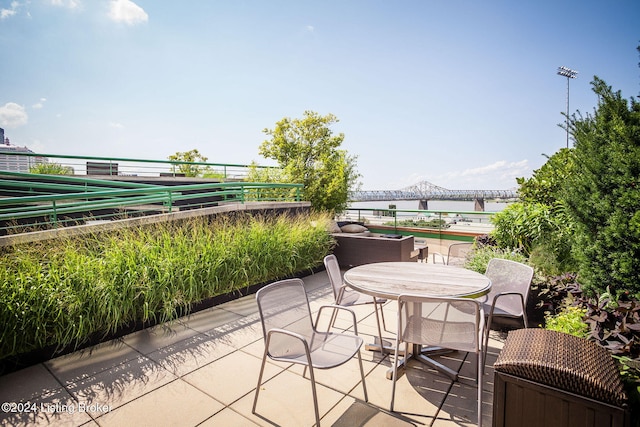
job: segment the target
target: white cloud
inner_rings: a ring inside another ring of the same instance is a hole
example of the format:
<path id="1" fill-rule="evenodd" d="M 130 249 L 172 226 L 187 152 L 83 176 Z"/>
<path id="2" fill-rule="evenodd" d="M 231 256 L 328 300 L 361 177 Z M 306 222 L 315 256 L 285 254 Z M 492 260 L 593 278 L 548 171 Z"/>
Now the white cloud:
<path id="1" fill-rule="evenodd" d="M 120 123 L 116 122 L 109 122 L 108 126 L 117 129 L 124 129 L 124 125 Z"/>
<path id="2" fill-rule="evenodd" d="M 394 183 L 390 183 L 389 189 L 399 189 L 409 187 L 423 181 L 426 181 L 438 186 L 452 190 L 503 190 L 517 187 L 516 178 L 529 176 L 532 172 L 527 160 L 523 160 L 515 162 L 509 162 L 501 160 L 488 165 L 464 170 L 455 170 L 440 174 L 434 174 L 427 176 L 420 173 L 413 173 Z"/>
<path id="3" fill-rule="evenodd" d="M 37 103 L 32 105 L 32 108 L 35 109 L 42 109 L 44 106 L 45 101 L 46 103 L 46 98 L 40 98 L 40 99 Z"/>
<path id="4" fill-rule="evenodd" d="M 50 0 L 50 3 L 54 6 L 63 7 L 69 9 L 76 9 L 81 8 L 82 4 L 81 0 Z"/>
<path id="5" fill-rule="evenodd" d="M 109 17 L 116 22 L 122 22 L 129 25 L 133 25 L 149 21 L 148 20 L 148 14 L 139 6 L 130 0 L 111 0 L 110 5 Z"/>
<path id="6" fill-rule="evenodd" d="M 13 1 L 8 9 L 4 8 L 0 9 L 0 20 L 4 20 L 5 19 L 13 16 L 17 14 L 18 10 L 21 5 L 18 1 Z"/>
<path id="7" fill-rule="evenodd" d="M 459 171 L 453 171 L 435 178 L 442 182 L 442 186 L 452 189 L 490 189 L 494 190 L 512 188 L 517 186 L 515 179 L 530 173 L 530 168 L 527 160 L 523 160 L 516 162 L 509 162 L 501 160 L 488 165 Z"/>
<path id="8" fill-rule="evenodd" d="M 313 33 L 315 29 L 314 26 L 310 25 L 307 25 L 306 28 L 307 31 L 311 33 Z"/>
<path id="9" fill-rule="evenodd" d="M 13 102 L 10 102 L 0 107 L 0 126 L 4 128 L 16 128 L 22 126 L 26 124 L 28 120 L 28 116 L 25 110 L 25 108 Z"/>

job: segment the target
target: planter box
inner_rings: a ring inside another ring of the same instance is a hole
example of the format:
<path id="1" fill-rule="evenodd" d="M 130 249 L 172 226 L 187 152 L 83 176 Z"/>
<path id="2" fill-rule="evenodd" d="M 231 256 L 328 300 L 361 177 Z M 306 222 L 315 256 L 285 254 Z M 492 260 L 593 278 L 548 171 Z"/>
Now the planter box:
<path id="1" fill-rule="evenodd" d="M 626 397 L 619 372 L 607 350 L 587 340 L 554 331 L 538 329 L 521 329 L 510 333 L 494 366 L 494 385 L 493 426 L 546 427 L 628 427 L 630 420 Z"/>
<path id="2" fill-rule="evenodd" d="M 341 267 L 346 268 L 376 262 L 409 261 L 416 262 L 418 257 L 418 251 L 414 251 L 414 236 L 408 236 L 382 235 L 377 235 L 361 233 L 356 234 L 346 233 L 333 233 L 332 236 L 337 240 L 337 245 L 334 249 L 334 255 L 336 256 Z"/>

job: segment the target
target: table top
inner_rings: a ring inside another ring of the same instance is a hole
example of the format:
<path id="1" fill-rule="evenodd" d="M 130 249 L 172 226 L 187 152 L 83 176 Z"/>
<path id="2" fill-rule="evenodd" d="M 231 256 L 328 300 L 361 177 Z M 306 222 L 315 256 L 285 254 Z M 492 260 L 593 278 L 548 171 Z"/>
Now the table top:
<path id="1" fill-rule="evenodd" d="M 439 297 L 466 297 L 475 298 L 487 294 L 491 287 L 490 279 L 479 273 L 459 267 L 444 265 L 408 262 L 384 262 L 361 265 L 347 271 L 344 276 L 345 283 L 355 290 L 372 296 L 390 299 L 397 299 L 399 295 L 404 294 Z"/>

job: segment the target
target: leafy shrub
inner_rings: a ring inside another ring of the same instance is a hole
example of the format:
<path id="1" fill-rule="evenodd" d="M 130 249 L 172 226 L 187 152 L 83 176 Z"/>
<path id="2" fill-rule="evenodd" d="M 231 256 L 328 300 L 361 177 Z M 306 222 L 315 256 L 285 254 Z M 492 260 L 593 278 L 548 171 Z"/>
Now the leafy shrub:
<path id="1" fill-rule="evenodd" d="M 450 226 L 446 221 L 442 219 L 420 220 L 414 220 L 410 219 L 408 220 L 403 220 L 395 222 L 387 222 L 383 225 L 406 227 L 430 228 L 434 228 L 438 229 L 449 228 Z"/>
<path id="2" fill-rule="evenodd" d="M 330 218 L 324 214 L 295 216 L 255 217 L 241 215 L 210 220 L 200 219 L 179 223 L 167 223 L 5 248 L 0 252 L 0 280 L 3 284 L 0 295 L 0 359 L 49 346 L 64 346 L 81 343 L 93 336 L 105 335 L 133 322 L 167 321 L 175 318 L 201 300 L 293 274 L 319 265 L 334 243 L 326 228 Z"/>
<path id="3" fill-rule="evenodd" d="M 39 163 L 34 165 L 30 167 L 29 172 L 35 174 L 61 175 L 73 175 L 74 172 L 72 167 L 68 166 L 64 166 L 58 163 L 52 162 L 46 163 Z"/>
<path id="4" fill-rule="evenodd" d="M 516 248 L 520 250 L 527 256 L 533 254 L 538 258 L 544 254 L 547 258 L 543 264 L 537 267 L 554 266 L 549 273 L 558 273 L 572 267 L 573 259 L 571 255 L 572 235 L 571 223 L 562 204 L 558 204 L 552 207 L 541 203 L 514 203 L 492 217 L 492 221 L 496 228 L 490 233 L 497 245 L 503 248 Z"/>
<path id="5" fill-rule="evenodd" d="M 549 314 L 545 318 L 545 329 L 561 332 L 573 335 L 578 337 L 585 338 L 589 337 L 589 327 L 584 320 L 587 309 L 585 309 L 573 306 L 568 306 L 558 314 L 554 315 Z"/>
<path id="6" fill-rule="evenodd" d="M 503 249 L 496 247 L 489 246 L 479 247 L 476 244 L 476 248 L 468 254 L 464 267 L 471 270 L 484 274 L 486 270 L 489 261 L 493 258 L 501 258 L 523 263 L 526 263 L 526 257 L 521 252 L 514 250 Z"/>
<path id="7" fill-rule="evenodd" d="M 574 251 L 580 264 L 579 272 L 585 291 L 594 294 L 604 292 L 607 286 L 614 292 L 626 290 L 636 293 L 640 290 L 640 103 L 632 98 L 630 102 L 623 99 L 620 92 L 615 92 L 601 80 L 596 77 L 592 83 L 594 91 L 598 97 L 598 107 L 592 116 L 573 118 L 571 125 L 576 143 L 574 162 L 577 173 L 568 175 L 565 185 L 564 202 L 575 225 L 574 233 L 576 241 Z"/>
<path id="8" fill-rule="evenodd" d="M 582 296 L 582 290 L 580 285 L 577 281 L 577 277 L 575 273 L 566 273 L 558 276 L 545 277 L 541 280 L 535 280 L 532 288 L 537 294 L 538 303 L 548 315 L 552 315 L 558 313 L 569 303 L 573 303 L 578 298 Z"/>

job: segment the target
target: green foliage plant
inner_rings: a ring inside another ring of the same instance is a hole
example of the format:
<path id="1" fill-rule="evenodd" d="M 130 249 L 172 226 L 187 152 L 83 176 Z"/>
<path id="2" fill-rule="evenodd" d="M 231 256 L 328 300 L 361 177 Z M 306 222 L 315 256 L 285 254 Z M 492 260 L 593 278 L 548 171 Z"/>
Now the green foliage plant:
<path id="1" fill-rule="evenodd" d="M 573 149 L 563 149 L 551 156 L 547 156 L 547 162 L 540 168 L 534 171 L 530 179 L 517 178 L 520 201 L 511 205 L 493 217 L 495 229 L 492 235 L 500 247 L 521 249 L 539 269 L 549 275 L 556 275 L 568 271 L 576 271 L 576 263 L 572 252 L 574 223 L 568 213 L 562 197 L 565 182 L 575 171 Z"/>
<path id="2" fill-rule="evenodd" d="M 283 170 L 279 168 L 261 168 L 253 161 L 250 166 L 246 181 L 260 183 L 287 183 L 288 180 Z M 247 195 L 245 197 L 247 201 L 258 200 L 279 200 L 292 199 L 295 195 L 295 189 L 271 187 L 273 188 L 262 188 L 249 190 Z"/>
<path id="3" fill-rule="evenodd" d="M 331 218 L 327 214 L 314 213 L 297 215 L 259 216 L 240 215 L 166 223 L 4 248 L 0 254 L 0 281 L 4 284 L 0 290 L 0 359 L 51 346 L 61 347 L 80 344 L 93 337 L 106 335 L 133 323 L 165 322 L 187 313 L 191 305 L 202 300 L 294 274 L 318 266 L 334 244 L 333 238 L 326 231 Z"/>
<path id="4" fill-rule="evenodd" d="M 29 172 L 33 174 L 63 175 L 73 175 L 74 172 L 72 167 L 62 165 L 58 163 L 52 162 L 45 162 L 41 163 L 38 163 L 30 167 Z"/>
<path id="5" fill-rule="evenodd" d="M 450 225 L 444 220 L 440 219 L 436 219 L 426 220 L 421 219 L 419 220 L 407 219 L 409 220 L 402 220 L 395 222 L 387 222 L 383 224 L 386 225 L 404 227 L 430 228 L 437 229 L 450 228 Z"/>
<path id="6" fill-rule="evenodd" d="M 203 163 L 207 162 L 208 158 L 204 156 L 197 149 L 193 149 L 185 152 L 176 152 L 175 154 L 168 156 L 169 160 L 176 163 L 172 166 L 173 172 L 183 174 L 187 177 L 197 177 L 210 172 L 207 166 L 200 165 L 197 163 Z"/>
<path id="7" fill-rule="evenodd" d="M 640 292 L 640 104 L 632 98 L 630 102 L 623 99 L 620 92 L 615 92 L 601 80 L 596 77 L 592 83 L 594 92 L 598 95 L 598 106 L 594 114 L 583 117 L 574 117 L 570 124 L 575 140 L 575 169 L 580 172 L 568 176 L 563 197 L 567 210 L 575 225 L 575 239 L 574 252 L 578 261 L 581 281 L 586 293 L 601 293 L 608 287 L 614 292 L 626 290 L 635 293 Z"/>
<path id="8" fill-rule="evenodd" d="M 492 258 L 501 258 L 523 263 L 527 263 L 527 258 L 520 251 L 500 248 L 496 246 L 480 246 L 476 244 L 473 251 L 468 254 L 464 267 L 482 274 L 486 272 L 487 265 Z"/>
<path id="9" fill-rule="evenodd" d="M 344 134 L 334 134 L 330 127 L 339 121 L 333 114 L 322 115 L 312 111 L 305 111 L 301 119 L 284 118 L 277 122 L 274 129 L 264 129 L 264 132 L 269 138 L 260 145 L 260 155 L 277 161 L 281 169 L 283 182 L 304 184 L 303 199 L 311 202 L 313 208 L 321 211 L 342 212 L 347 208 L 349 193 L 357 188 L 360 175 L 356 172 L 356 157 L 349 155 L 346 151 L 339 148 L 344 140 Z"/>
<path id="10" fill-rule="evenodd" d="M 559 313 L 554 315 L 548 314 L 545 318 L 545 329 L 561 332 L 576 336 L 582 338 L 587 338 L 589 335 L 589 326 L 585 321 L 586 309 L 574 306 L 567 306 Z"/>

